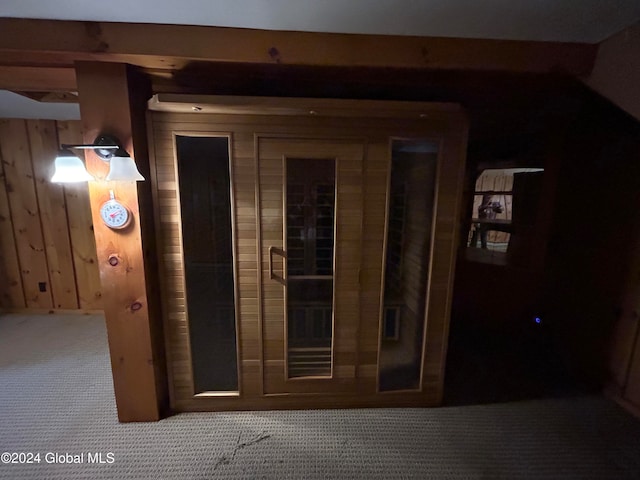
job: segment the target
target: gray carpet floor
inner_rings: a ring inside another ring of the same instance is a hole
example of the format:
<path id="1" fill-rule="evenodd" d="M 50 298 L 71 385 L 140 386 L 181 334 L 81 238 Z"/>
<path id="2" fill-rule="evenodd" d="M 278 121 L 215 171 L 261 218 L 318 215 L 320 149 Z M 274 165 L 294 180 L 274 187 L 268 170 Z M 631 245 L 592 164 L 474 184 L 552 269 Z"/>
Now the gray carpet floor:
<path id="1" fill-rule="evenodd" d="M 358 479 L 530 479 L 640 479 L 640 422 L 607 399 L 597 396 L 534 400 L 498 404 L 427 409 L 377 409 L 179 414 L 156 423 L 121 424 L 117 421 L 104 324 L 101 316 L 44 316 L 0 315 L 0 452 L 40 452 L 40 464 L 0 464 L 0 479 L 29 479 Z M 82 464 L 47 463 L 47 453 L 84 455 Z M 103 454 L 104 464 L 88 464 L 88 452 Z"/>

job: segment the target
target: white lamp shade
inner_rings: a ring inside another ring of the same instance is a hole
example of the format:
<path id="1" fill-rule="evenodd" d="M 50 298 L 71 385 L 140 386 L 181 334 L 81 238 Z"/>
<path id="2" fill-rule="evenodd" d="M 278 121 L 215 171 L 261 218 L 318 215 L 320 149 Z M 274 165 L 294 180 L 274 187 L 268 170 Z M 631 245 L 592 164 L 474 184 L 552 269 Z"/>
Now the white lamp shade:
<path id="1" fill-rule="evenodd" d="M 131 157 L 122 155 L 120 153 L 110 158 L 110 169 L 106 179 L 108 181 L 145 181 L 144 177 L 139 172 L 135 163 Z"/>
<path id="2" fill-rule="evenodd" d="M 55 160 L 54 168 L 55 167 L 54 175 L 52 176 L 51 181 L 55 183 L 63 183 L 86 182 L 94 179 L 87 171 L 81 159 L 70 152 L 62 150 Z"/>

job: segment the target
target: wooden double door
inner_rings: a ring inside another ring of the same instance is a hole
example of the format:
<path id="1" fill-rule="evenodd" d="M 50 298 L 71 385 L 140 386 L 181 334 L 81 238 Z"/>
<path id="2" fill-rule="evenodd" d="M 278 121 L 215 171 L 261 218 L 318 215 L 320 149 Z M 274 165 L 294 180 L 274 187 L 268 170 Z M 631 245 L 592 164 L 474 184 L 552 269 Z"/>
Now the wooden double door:
<path id="1" fill-rule="evenodd" d="M 175 410 L 201 410 L 393 405 L 437 405 L 441 398 L 460 191 L 466 135 L 464 116 L 455 106 L 378 102 L 350 102 L 336 101 L 261 99 L 255 103 L 256 114 L 247 114 L 247 101 L 232 109 L 233 100 L 224 99 L 224 114 L 216 111 L 214 97 L 210 113 L 192 114 L 189 104 L 157 100 L 151 118 L 153 174 L 163 277 L 164 316 L 172 405 Z M 304 116 L 292 107 L 306 101 L 323 108 L 324 116 Z"/>

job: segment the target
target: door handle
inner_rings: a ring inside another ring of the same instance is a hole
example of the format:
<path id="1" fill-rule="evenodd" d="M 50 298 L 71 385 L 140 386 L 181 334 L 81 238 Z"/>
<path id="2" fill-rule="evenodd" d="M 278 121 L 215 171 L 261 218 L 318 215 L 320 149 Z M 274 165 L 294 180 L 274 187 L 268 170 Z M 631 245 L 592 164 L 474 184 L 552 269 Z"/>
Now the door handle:
<path id="1" fill-rule="evenodd" d="M 270 279 L 274 280 L 280 283 L 285 286 L 287 285 L 287 279 L 283 276 L 279 276 L 274 273 L 273 266 L 273 255 L 274 253 L 282 257 L 283 261 L 286 262 L 287 257 L 286 253 L 283 249 L 273 246 L 269 246 L 269 271 Z M 286 270 L 286 266 L 283 264 L 283 272 Z"/>

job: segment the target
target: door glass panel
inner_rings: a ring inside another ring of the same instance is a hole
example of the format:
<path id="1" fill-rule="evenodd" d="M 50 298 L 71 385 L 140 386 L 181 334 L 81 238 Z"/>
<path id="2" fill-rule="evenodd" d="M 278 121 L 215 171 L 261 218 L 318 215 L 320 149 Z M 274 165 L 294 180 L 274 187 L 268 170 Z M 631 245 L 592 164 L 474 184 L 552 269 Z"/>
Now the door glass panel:
<path id="1" fill-rule="evenodd" d="M 334 214 L 335 206 L 335 159 L 292 159 L 286 159 L 286 232 L 287 268 L 287 365 L 289 378 L 313 376 L 330 376 L 332 367 L 333 311 Z"/>
<path id="2" fill-rule="evenodd" d="M 435 187 L 438 147 L 435 143 L 422 140 L 392 140 L 392 153 L 386 250 L 383 305 L 382 311 L 379 374 L 379 387 L 381 391 L 416 389 L 420 388 L 424 330 L 435 194 Z"/>
<path id="3" fill-rule="evenodd" d="M 212 392 L 233 392 L 238 390 L 236 323 L 235 317 L 231 206 L 228 139 L 224 137 L 199 137 L 177 136 L 176 140 L 181 209 L 187 307 L 195 393 Z"/>

